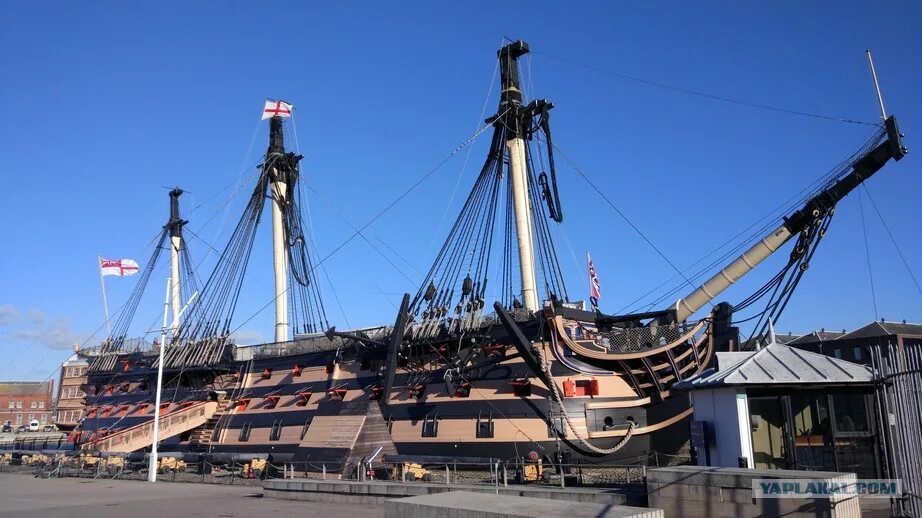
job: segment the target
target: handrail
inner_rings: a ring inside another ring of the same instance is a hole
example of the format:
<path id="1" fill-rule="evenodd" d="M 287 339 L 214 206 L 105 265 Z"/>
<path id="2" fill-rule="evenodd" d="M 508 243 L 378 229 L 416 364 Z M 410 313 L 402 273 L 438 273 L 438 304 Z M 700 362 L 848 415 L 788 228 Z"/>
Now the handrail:
<path id="1" fill-rule="evenodd" d="M 706 322 L 704 319 L 700 321 L 688 331 L 677 339 L 667 344 L 660 346 L 637 352 L 613 352 L 593 351 L 581 345 L 575 340 L 571 339 L 566 333 L 563 328 L 563 317 L 557 316 L 554 321 L 558 336 L 562 339 L 567 346 L 579 354 L 590 358 L 606 360 L 625 360 L 638 359 L 653 356 L 684 344 L 702 329 Z M 692 345 L 695 347 L 699 346 L 704 338 L 702 337 Z"/>
<path id="2" fill-rule="evenodd" d="M 119 431 L 115 433 L 94 439 L 82 445 L 82 450 L 119 451 L 134 451 L 148 445 L 152 439 L 153 427 L 153 419 Z M 175 435 L 200 425 L 214 414 L 217 409 L 218 403 L 214 401 L 203 401 L 185 408 L 178 409 L 160 417 L 160 433 L 161 439 Z M 127 446 L 138 439 L 146 439 L 146 443 L 136 447 Z M 191 425 L 190 421 L 197 424 Z"/>

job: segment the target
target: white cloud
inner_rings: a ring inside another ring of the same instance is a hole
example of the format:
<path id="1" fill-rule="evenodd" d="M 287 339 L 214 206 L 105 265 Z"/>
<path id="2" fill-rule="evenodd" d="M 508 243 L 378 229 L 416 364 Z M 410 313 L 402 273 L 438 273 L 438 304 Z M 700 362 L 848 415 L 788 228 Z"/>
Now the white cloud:
<path id="1" fill-rule="evenodd" d="M 70 319 L 66 317 L 61 317 L 48 321 L 43 311 L 33 308 L 29 313 L 29 322 L 15 328 L 1 337 L 4 342 L 20 343 L 24 342 L 42 345 L 54 349 L 71 349 L 75 343 L 81 343 L 86 339 L 86 335 L 74 331 Z M 18 318 L 18 311 L 11 307 L 14 312 Z M 3 310 L 6 306 L 0 309 L 0 315 L 4 314 Z"/>
<path id="2" fill-rule="evenodd" d="M 45 314 L 41 309 L 33 308 L 28 311 L 29 317 L 33 324 L 40 326 L 45 324 L 46 320 Z"/>
<path id="3" fill-rule="evenodd" d="M 20 315 L 18 310 L 14 307 L 10 305 L 2 305 L 0 308 L 0 325 L 7 325 L 12 323 L 18 320 Z"/>

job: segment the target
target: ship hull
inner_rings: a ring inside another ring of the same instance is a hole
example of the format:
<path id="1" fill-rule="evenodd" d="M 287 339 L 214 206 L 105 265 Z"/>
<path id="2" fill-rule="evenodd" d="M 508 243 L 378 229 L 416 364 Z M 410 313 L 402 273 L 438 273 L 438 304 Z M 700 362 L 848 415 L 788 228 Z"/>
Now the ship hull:
<path id="1" fill-rule="evenodd" d="M 691 412 L 686 395 L 669 393 L 669 382 L 700 371 L 710 357 L 708 341 L 683 335 L 675 344 L 648 348 L 646 353 L 600 355 L 591 350 L 591 325 L 552 315 L 545 322 L 531 323 L 533 328 L 546 327 L 552 331 L 529 345 L 540 359 L 540 367 L 506 335 L 488 345 L 452 350 L 448 342 L 430 344 L 405 355 L 392 373 L 392 391 L 384 395 L 389 356 L 385 347 L 326 347 L 310 352 L 310 343 L 272 344 L 251 350 L 254 358 L 169 374 L 164 378 L 176 380 L 165 413 L 181 412 L 189 400 L 220 399 L 220 409 L 205 426 L 164 439 L 161 449 L 218 454 L 267 454 L 277 461 L 325 465 L 328 469 L 356 462 L 378 446 L 386 453 L 415 456 L 511 459 L 532 456 L 630 464 L 647 464 L 654 453 L 677 454 L 686 443 Z M 135 410 L 151 400 L 153 369 L 140 358 L 121 372 L 90 373 L 92 396 L 87 399 L 96 412 L 83 421 L 78 441 L 91 450 L 101 435 L 149 420 L 151 412 Z M 454 359 L 465 356 L 463 367 Z"/>

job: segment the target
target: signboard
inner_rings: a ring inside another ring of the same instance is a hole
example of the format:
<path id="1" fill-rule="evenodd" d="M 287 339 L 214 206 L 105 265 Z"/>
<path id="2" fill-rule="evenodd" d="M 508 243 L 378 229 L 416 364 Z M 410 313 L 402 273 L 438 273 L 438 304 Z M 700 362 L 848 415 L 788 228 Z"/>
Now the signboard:
<path id="1" fill-rule="evenodd" d="M 709 440 L 709 428 L 706 421 L 690 421 L 690 445 L 694 453 L 699 465 L 701 465 L 701 454 L 704 453 L 704 465 L 710 465 L 709 450 L 708 446 Z"/>

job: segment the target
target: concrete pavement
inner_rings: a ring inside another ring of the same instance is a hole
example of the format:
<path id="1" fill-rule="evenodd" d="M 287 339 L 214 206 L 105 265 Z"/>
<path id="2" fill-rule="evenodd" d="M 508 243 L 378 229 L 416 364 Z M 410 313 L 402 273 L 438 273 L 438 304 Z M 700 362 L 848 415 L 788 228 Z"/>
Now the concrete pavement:
<path id="1" fill-rule="evenodd" d="M 207 517 L 227 518 L 263 516 L 298 516 L 331 518 L 361 516 L 371 518 L 384 517 L 383 506 L 290 501 L 262 498 L 260 487 L 229 486 L 194 483 L 177 483 L 161 482 L 154 484 L 135 481 L 77 479 L 73 478 L 39 479 L 23 474 L 0 474 L 0 518 L 29 517 L 106 518 L 110 517 L 157 518 L 180 516 L 192 518 Z"/>

